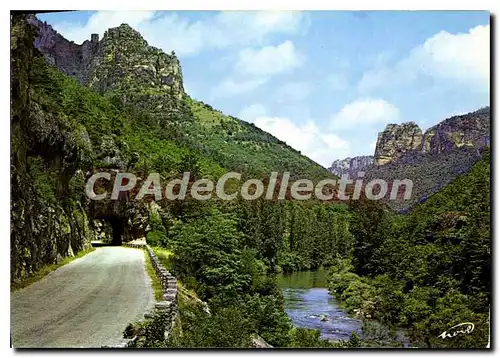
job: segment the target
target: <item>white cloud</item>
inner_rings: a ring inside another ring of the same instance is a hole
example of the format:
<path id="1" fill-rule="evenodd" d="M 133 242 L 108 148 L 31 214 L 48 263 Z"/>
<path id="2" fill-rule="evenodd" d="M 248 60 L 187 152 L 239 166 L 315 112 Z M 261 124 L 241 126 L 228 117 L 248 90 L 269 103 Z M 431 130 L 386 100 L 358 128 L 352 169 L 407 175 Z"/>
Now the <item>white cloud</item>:
<path id="1" fill-rule="evenodd" d="M 224 80 L 211 90 L 210 94 L 210 98 L 212 99 L 233 97 L 254 91 L 255 90 L 262 85 L 267 82 L 267 78 L 241 79 L 236 79 L 229 77 Z"/>
<path id="2" fill-rule="evenodd" d="M 276 46 L 266 46 L 259 49 L 249 48 L 240 51 L 235 68 L 239 73 L 253 75 L 272 75 L 287 72 L 302 65 L 304 61 L 303 56 L 297 52 L 292 41 L 288 40 L 281 44 Z"/>
<path id="3" fill-rule="evenodd" d="M 85 24 L 69 24 L 64 22 L 53 25 L 55 29 L 67 38 L 78 43 L 90 38 L 90 33 L 98 33 L 102 36 L 108 28 L 118 26 L 123 23 L 127 23 L 140 32 L 151 45 L 158 47 L 167 52 L 174 50 L 178 55 L 183 56 L 193 55 L 211 49 L 220 49 L 253 44 L 263 44 L 271 36 L 275 34 L 297 34 L 303 31 L 307 26 L 306 15 L 299 12 L 285 11 L 260 11 L 218 12 L 197 21 L 182 17 L 178 13 L 168 12 L 140 11 L 99 11 L 91 16 Z"/>
<path id="4" fill-rule="evenodd" d="M 333 157 L 344 157 L 348 155 L 350 148 L 349 143 L 335 134 L 318 127 L 313 121 L 308 121 L 303 124 L 297 124 L 285 117 L 260 116 L 254 120 L 255 125 L 264 130 L 272 134 L 303 154 L 325 167 L 330 167 Z"/>
<path id="5" fill-rule="evenodd" d="M 278 101 L 282 102 L 291 101 L 295 102 L 304 100 L 310 95 L 313 89 L 312 85 L 308 83 L 304 82 L 289 82 L 279 87 L 279 88 L 276 92 L 276 96 Z"/>
<path id="6" fill-rule="evenodd" d="M 302 64 L 301 56 L 296 52 L 293 43 L 289 40 L 280 45 L 274 46 L 267 46 L 258 50 L 254 49 L 244 49 L 239 54 L 239 58 L 235 65 L 233 76 L 227 78 L 211 90 L 211 98 L 232 97 L 253 91 L 270 80 L 273 75 L 289 71 L 294 68 Z M 298 97 L 306 98 L 310 91 L 304 83 L 291 83 L 289 86 L 284 88 L 288 96 L 292 96 L 296 101 Z"/>
<path id="7" fill-rule="evenodd" d="M 267 116 L 268 113 L 267 108 L 260 104 L 251 104 L 253 105 L 246 106 L 241 110 L 238 116 L 238 118 L 239 118 L 248 122 L 254 122 L 256 118 L 260 117 Z"/>
<path id="8" fill-rule="evenodd" d="M 450 80 L 463 85 L 471 85 L 481 89 L 489 89 L 490 71 L 490 25 L 481 25 L 470 29 L 467 33 L 452 34 L 446 31 L 442 31 L 429 38 L 422 44 L 416 47 L 404 58 L 391 67 L 387 66 L 377 67 L 365 72 L 358 84 L 358 90 L 363 93 L 386 86 L 396 87 L 415 80 L 420 76 L 427 76 L 441 80 Z"/>
<path id="9" fill-rule="evenodd" d="M 332 117 L 331 121 L 333 129 L 344 129 L 357 127 L 360 131 L 363 125 L 370 125 L 380 123 L 385 123 L 397 121 L 399 118 L 399 111 L 397 107 L 390 103 L 382 99 L 374 99 L 367 98 L 356 100 L 347 104 L 337 113 Z"/>
<path id="10" fill-rule="evenodd" d="M 253 91 L 270 80 L 273 75 L 289 71 L 302 64 L 302 58 L 295 50 L 293 43 L 291 41 L 287 41 L 277 46 L 266 46 L 259 49 L 254 49 L 248 48 L 240 51 L 232 76 L 225 79 L 211 91 L 211 98 L 231 97 Z M 299 96 L 299 88 L 288 88 L 295 97 Z M 307 90 L 303 85 L 301 95 L 308 94 Z"/>
<path id="11" fill-rule="evenodd" d="M 488 84 L 490 76 L 490 27 L 489 26 L 480 26 L 470 29 L 468 33 L 451 34 L 447 32 L 443 31 L 430 38 L 421 46 L 413 50 L 408 61 L 413 66 L 420 65 L 420 71 L 431 76 L 449 78 L 469 82 L 473 82 L 477 81 L 483 84 Z"/>

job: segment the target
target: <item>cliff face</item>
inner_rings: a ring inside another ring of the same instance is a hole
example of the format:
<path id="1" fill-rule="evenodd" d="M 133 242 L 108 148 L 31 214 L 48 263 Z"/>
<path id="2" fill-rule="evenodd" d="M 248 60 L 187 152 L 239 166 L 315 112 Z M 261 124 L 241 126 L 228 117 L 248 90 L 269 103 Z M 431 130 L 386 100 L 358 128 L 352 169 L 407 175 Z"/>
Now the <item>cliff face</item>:
<path id="1" fill-rule="evenodd" d="M 117 91 L 123 94 L 130 93 L 144 97 L 148 96 L 153 97 L 170 95 L 179 99 L 184 94 L 181 67 L 174 53 L 169 55 L 156 48 L 149 46 L 139 33 L 126 24 L 122 24 L 118 27 L 112 28 L 105 32 L 103 39 L 98 44 L 96 54 L 91 62 L 89 86 L 99 92 Z"/>
<path id="2" fill-rule="evenodd" d="M 451 117 L 430 128 L 425 132 L 421 151 L 425 153 L 437 154 L 450 152 L 458 148 L 479 149 L 490 144 L 490 108 L 488 107 L 474 112 L 463 115 Z"/>
<path id="3" fill-rule="evenodd" d="M 375 163 L 378 165 L 383 165 L 395 160 L 402 156 L 405 153 L 409 151 L 419 150 L 421 146 L 423 137 L 421 129 L 413 122 L 399 124 L 391 124 L 387 125 L 384 131 L 379 133 L 375 151 Z"/>
<path id="4" fill-rule="evenodd" d="M 131 103 L 147 110 L 154 115 L 156 111 L 160 114 L 177 108 L 184 93 L 181 66 L 174 53 L 169 55 L 158 49 L 148 45 L 141 35 L 128 25 L 123 24 L 118 27 L 109 29 L 100 41 L 97 34 L 92 34 L 90 39 L 79 45 L 67 40 L 59 34 L 48 24 L 39 20 L 35 16 L 30 16 L 28 21 L 39 30 L 34 45 L 42 53 L 49 63 L 55 66 L 62 72 L 74 78 L 82 84 L 86 85 L 100 93 L 105 93 L 116 96 L 124 103 Z"/>
<path id="5" fill-rule="evenodd" d="M 483 148 L 490 145 L 490 108 L 486 107 L 471 113 L 451 117 L 428 129 L 425 133 L 413 122 L 398 124 L 389 124 L 383 131 L 379 133 L 374 156 L 363 156 L 334 161 L 329 169 L 336 175 L 348 174 L 351 179 L 357 177 L 357 172 L 365 171 L 365 181 L 376 179 L 383 179 L 390 183 L 394 180 L 411 179 L 413 183 L 413 190 L 410 200 L 400 201 L 388 201 L 387 204 L 394 209 L 404 211 L 421 202 L 451 181 L 458 175 L 467 172 L 482 156 Z"/>
<path id="6" fill-rule="evenodd" d="M 490 138 L 490 109 L 487 107 L 474 112 L 463 115 L 451 117 L 428 129 L 424 134 L 414 122 L 399 124 L 388 124 L 384 131 L 379 133 L 375 153 L 375 164 L 382 165 L 403 160 L 409 157 L 421 154 L 426 154 L 437 155 L 443 153 L 450 153 L 458 149 L 473 150 L 480 149 L 489 144 Z"/>
<path id="7" fill-rule="evenodd" d="M 390 125 L 380 134 L 376 149 L 375 156 L 376 165 L 369 170 L 365 178 L 370 179 L 384 179 L 390 182 L 395 179 L 411 179 L 413 183 L 413 190 L 411 199 L 406 201 L 389 201 L 388 205 L 397 210 L 407 210 L 417 203 L 421 202 L 450 182 L 458 175 L 465 173 L 481 158 L 483 148 L 490 145 L 490 108 L 488 107 L 474 112 L 449 118 L 430 128 L 424 133 L 414 124 Z"/>
<path id="8" fill-rule="evenodd" d="M 84 209 L 86 202 L 79 187 L 83 185 L 85 178 L 83 169 L 87 150 L 90 142 L 86 131 L 73 128 L 65 118 L 45 110 L 33 88 L 36 81 L 36 64 L 41 60 L 32 48 L 33 30 L 22 17 L 14 16 L 12 20 L 11 57 L 11 224 L 11 280 L 15 281 L 40 269 L 43 265 L 57 262 L 63 257 L 73 254 L 90 247 L 90 241 L 98 235 L 93 228 Z"/>
<path id="9" fill-rule="evenodd" d="M 73 42 L 69 41 L 59 34 L 48 24 L 39 20 L 35 16 L 31 15 L 27 19 L 30 24 L 35 26 L 38 30 L 38 35 L 35 39 L 34 45 L 44 56 L 50 65 L 55 65 L 62 72 L 77 79 L 80 83 L 84 84 L 88 82 L 91 70 L 90 65 L 97 51 L 99 43 L 99 39 L 97 34 L 91 34 L 91 41 L 87 40 L 80 45 Z"/>
<path id="10" fill-rule="evenodd" d="M 374 156 L 357 156 L 349 159 L 349 157 L 341 160 L 335 160 L 332 165 L 329 169 L 333 174 L 340 177 L 345 174 L 349 174 L 349 178 L 356 178 L 359 172 L 364 171 L 372 166 L 374 162 Z"/>

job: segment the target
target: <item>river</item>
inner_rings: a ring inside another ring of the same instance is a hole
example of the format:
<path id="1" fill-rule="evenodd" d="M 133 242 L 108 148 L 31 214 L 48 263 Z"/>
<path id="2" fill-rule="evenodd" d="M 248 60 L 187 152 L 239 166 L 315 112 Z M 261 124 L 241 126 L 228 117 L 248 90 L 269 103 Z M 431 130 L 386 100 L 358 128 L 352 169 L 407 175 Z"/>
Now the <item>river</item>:
<path id="1" fill-rule="evenodd" d="M 323 270 L 316 271 L 307 271 L 295 272 L 291 274 L 282 274 L 278 277 L 280 286 L 283 290 L 285 301 L 285 310 L 288 315 L 296 326 L 320 330 L 322 338 L 334 341 L 349 339 L 353 331 L 361 334 L 362 321 L 349 317 L 346 312 L 341 309 L 339 304 L 334 297 L 330 296 L 328 292 L 326 278 L 327 271 Z"/>

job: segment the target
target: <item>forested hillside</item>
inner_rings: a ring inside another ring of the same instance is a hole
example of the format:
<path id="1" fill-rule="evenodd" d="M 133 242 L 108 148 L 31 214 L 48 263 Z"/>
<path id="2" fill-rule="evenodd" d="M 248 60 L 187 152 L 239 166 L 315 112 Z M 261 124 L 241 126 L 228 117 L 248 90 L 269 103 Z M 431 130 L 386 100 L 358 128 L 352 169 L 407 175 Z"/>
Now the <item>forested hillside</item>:
<path id="1" fill-rule="evenodd" d="M 332 343 L 320 339 L 318 332 L 293 327 L 283 308 L 283 296 L 275 278 L 279 272 L 331 267 L 331 293 L 339 296 L 349 311 L 376 318 L 385 324 L 407 327 L 414 340 L 423 346 L 468 347 L 483 346 L 487 339 L 490 286 L 490 179 L 489 153 L 466 174 L 459 177 L 406 216 L 392 214 L 386 206 L 365 200 L 342 203 L 282 200 L 222 200 L 128 201 L 119 213 L 101 204 L 92 203 L 85 194 L 85 183 L 94 171 L 131 172 L 138 176 L 138 184 L 152 172 L 158 172 L 162 181 L 178 178 L 187 170 L 196 178 L 216 179 L 230 171 L 240 171 L 244 177 L 268 178 L 272 171 L 292 173 L 292 178 L 323 179 L 334 175 L 266 132 L 190 98 L 183 90 L 182 73 L 177 57 L 149 46 L 141 36 L 127 24 L 108 30 L 102 40 L 75 46 L 74 51 L 91 51 L 84 64 L 59 51 L 72 45 L 48 26 L 18 15 L 12 17 L 11 148 L 11 282 L 16 283 L 46 266 L 85 249 L 100 233 L 99 225 L 109 223 L 123 230 L 123 241 L 145 236 L 148 244 L 164 254 L 164 264 L 177 277 L 184 293 L 199 300 L 180 300 L 180 323 L 171 338 L 157 343 L 161 347 L 249 347 L 256 334 L 275 347 L 357 347 L 363 344 L 355 335 L 350 341 Z M 473 333 L 450 341 L 435 338 L 444 330 L 465 320 L 477 325 Z M 52 48 L 51 36 L 66 45 Z M 208 303 L 209 315 L 199 301 Z"/>
<path id="2" fill-rule="evenodd" d="M 491 112 L 489 106 L 469 113 L 448 118 L 429 128 L 423 133 L 416 123 L 388 124 L 384 131 L 379 133 L 375 154 L 375 165 L 365 168 L 367 180 L 376 178 L 390 181 L 397 179 L 410 178 L 413 183 L 412 197 L 408 200 L 402 201 L 386 201 L 388 205 L 394 210 L 407 212 L 417 204 L 423 202 L 434 193 L 453 180 L 457 175 L 467 172 L 481 157 L 482 148 L 489 146 L 490 139 Z"/>
<path id="3" fill-rule="evenodd" d="M 321 179 L 328 177 L 327 171 L 322 167 L 270 134 L 263 131 L 252 123 L 248 123 L 231 116 L 224 115 L 219 111 L 214 110 L 211 106 L 188 99 L 195 120 L 185 121 L 181 124 L 182 132 L 186 134 L 193 146 L 203 146 L 209 156 L 213 157 L 226 168 L 240 172 L 266 177 L 273 171 L 281 172 L 290 171 L 292 179 L 304 178 Z"/>
<path id="4" fill-rule="evenodd" d="M 490 154 L 488 149 L 482 159 L 466 174 L 460 176 L 407 215 L 395 215 L 376 205 L 357 203 L 353 206 L 353 215 L 350 221 L 350 232 L 356 237 L 352 254 L 331 268 L 330 289 L 333 294 L 341 298 L 345 306 L 349 311 L 377 319 L 389 325 L 398 325 L 406 328 L 417 345 L 431 347 L 485 347 L 489 340 L 489 319 L 491 284 L 491 230 L 490 213 L 491 207 Z M 475 327 L 472 333 L 447 339 L 439 338 L 440 334 L 453 326 L 465 322 L 472 322 Z"/>
<path id="5" fill-rule="evenodd" d="M 97 77 L 99 73 L 115 76 L 117 72 L 103 69 L 99 63 L 89 88 L 51 66 L 33 45 L 38 29 L 28 24 L 23 16 L 14 16 L 12 20 L 12 61 L 13 71 L 12 94 L 12 229 L 11 242 L 12 282 L 28 277 L 44 266 L 89 246 L 98 233 L 89 199 L 85 195 L 85 182 L 94 170 L 116 170 L 133 172 L 140 176 L 157 171 L 163 179 L 180 178 L 185 170 L 197 177 L 216 178 L 230 170 L 242 170 L 245 176 L 265 175 L 272 171 L 290 170 L 294 175 L 329 176 L 327 171 L 270 135 L 250 125 L 194 102 L 186 95 L 173 97 L 170 91 L 151 93 L 151 102 L 140 101 L 145 92 L 140 80 L 134 87 L 129 76 L 127 82 L 114 85 Z M 347 252 L 351 240 L 345 222 L 347 211 L 343 206 L 326 207 L 318 203 L 305 204 L 277 203 L 269 201 L 205 202 L 188 200 L 159 206 L 141 203 L 128 207 L 124 217 L 114 217 L 114 212 L 108 212 L 110 219 L 124 221 L 126 235 L 145 233 L 135 227 L 139 212 L 145 214 L 149 245 L 165 248 L 172 252 L 171 269 L 187 288 L 209 303 L 213 316 L 203 319 L 204 312 L 187 306 L 182 313 L 184 334 L 167 344 L 185 346 L 248 346 L 252 335 L 257 333 L 273 346 L 300 345 L 302 331 L 293 328 L 283 309 L 281 292 L 277 286 L 275 276 L 282 266 L 288 269 L 313 268 L 328 264 L 340 249 L 341 254 Z M 151 106 L 166 103 L 173 107 L 164 114 L 150 111 Z M 131 31 L 127 25 L 111 33 L 117 33 Z M 192 314 L 198 317 L 194 326 L 189 325 Z M 99 220 L 106 220 L 106 212 L 101 210 Z M 109 90 L 103 91 L 102 83 L 107 83 Z M 333 249 L 326 254 L 323 245 Z M 126 49 L 133 48 L 128 41 Z"/>

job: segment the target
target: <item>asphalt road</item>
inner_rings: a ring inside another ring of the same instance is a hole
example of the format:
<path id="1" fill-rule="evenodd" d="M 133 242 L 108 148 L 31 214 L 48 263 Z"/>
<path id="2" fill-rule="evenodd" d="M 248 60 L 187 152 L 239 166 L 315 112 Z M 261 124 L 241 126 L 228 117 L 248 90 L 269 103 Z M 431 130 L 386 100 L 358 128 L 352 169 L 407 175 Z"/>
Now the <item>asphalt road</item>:
<path id="1" fill-rule="evenodd" d="M 15 348 L 99 348 L 105 345 L 114 345 L 123 342 L 122 335 L 128 323 L 141 319 L 143 315 L 154 303 L 154 296 L 145 267 L 145 258 L 142 250 L 120 247 L 101 247 L 81 258 L 75 260 L 51 273 L 39 281 L 25 288 L 11 294 L 11 333 L 12 343 Z"/>

